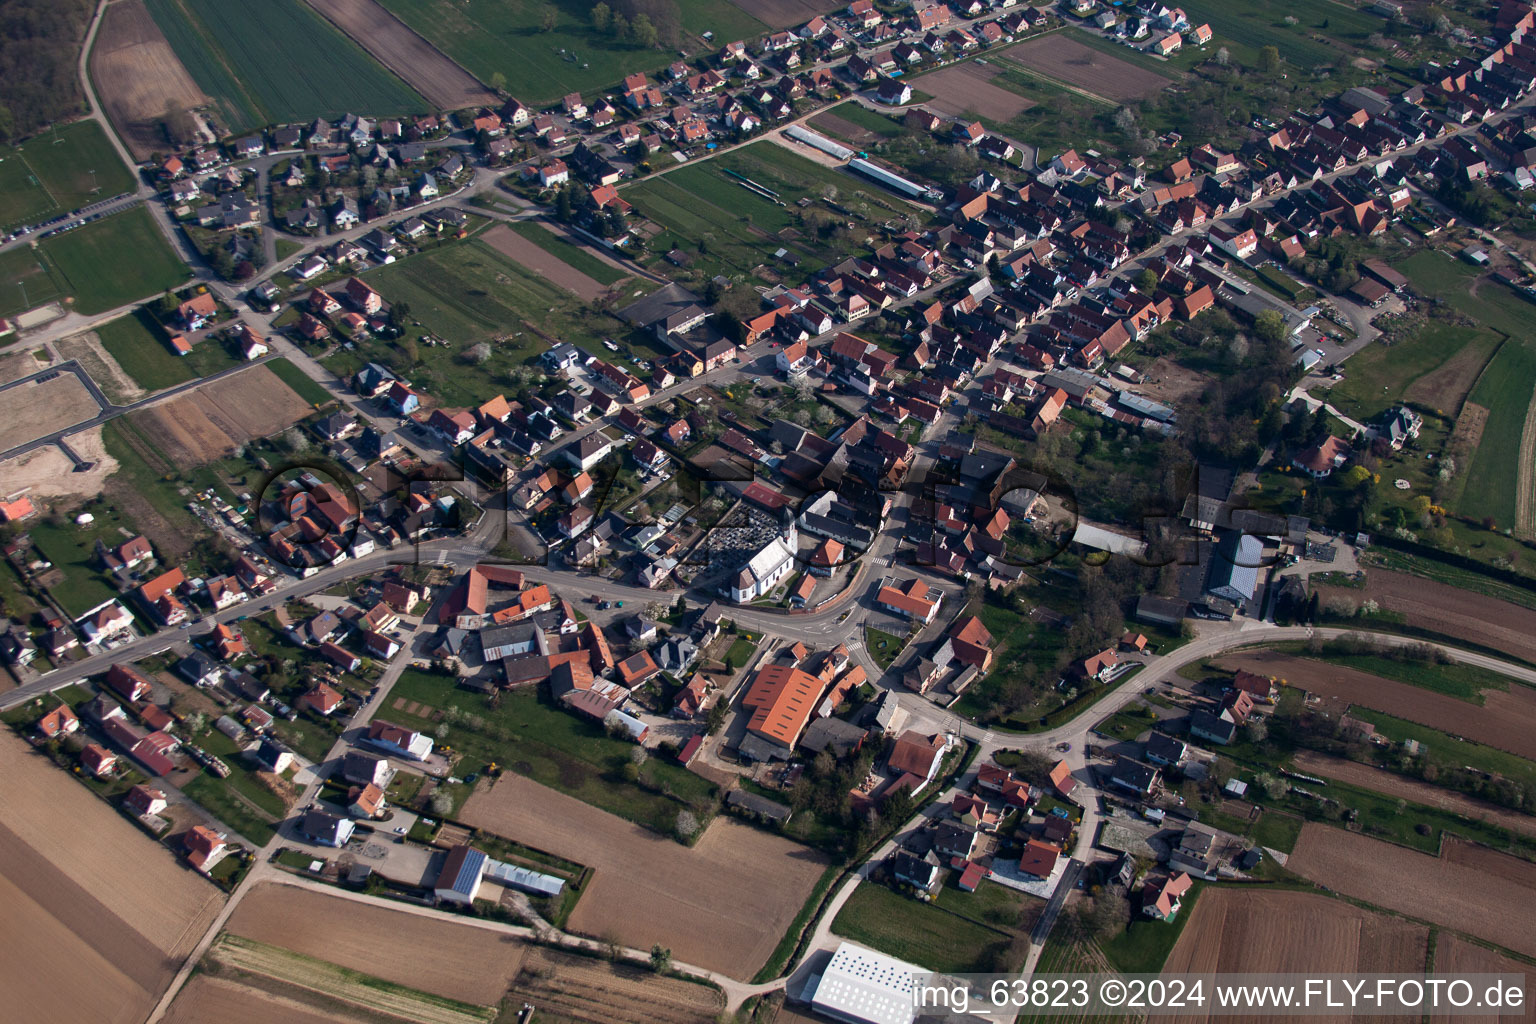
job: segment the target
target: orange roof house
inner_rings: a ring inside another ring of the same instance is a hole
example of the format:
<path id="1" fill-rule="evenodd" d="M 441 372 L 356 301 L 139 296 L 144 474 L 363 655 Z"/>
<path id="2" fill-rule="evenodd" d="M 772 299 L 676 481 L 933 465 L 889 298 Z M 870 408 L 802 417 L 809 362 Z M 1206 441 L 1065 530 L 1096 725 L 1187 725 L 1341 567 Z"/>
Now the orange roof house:
<path id="1" fill-rule="evenodd" d="M 1019 864 L 1020 874 L 1033 876 L 1040 879 L 1048 878 L 1055 867 L 1062 852 L 1060 847 L 1031 838 L 1026 843 Z"/>
<path id="2" fill-rule="evenodd" d="M 36 514 L 36 510 L 29 498 L 24 496 L 14 501 L 0 503 L 0 522 L 10 522 L 27 518 Z"/>
<path id="3" fill-rule="evenodd" d="M 642 651 L 619 663 L 618 670 L 622 683 L 631 689 L 660 672 L 659 667 L 648 651 Z"/>
<path id="4" fill-rule="evenodd" d="M 1143 890 L 1142 913 L 1157 920 L 1166 921 L 1173 919 L 1177 914 L 1181 905 L 1181 897 L 1192 887 L 1192 880 L 1187 873 L 1180 872 L 1157 886 L 1148 885 Z"/>
<path id="5" fill-rule="evenodd" d="M 115 769 L 118 760 L 117 755 L 98 744 L 90 743 L 82 751 L 80 757 L 82 766 L 94 776 L 99 778 L 109 774 Z"/>
<path id="6" fill-rule="evenodd" d="M 188 860 L 195 869 L 206 874 L 222 856 L 226 848 L 224 836 L 204 826 L 196 825 L 191 828 L 184 838 Z"/>
<path id="7" fill-rule="evenodd" d="M 1073 776 L 1070 766 L 1064 760 L 1059 762 L 1050 770 L 1049 777 L 1051 782 L 1061 796 L 1068 797 L 1076 785 L 1076 780 Z"/>
<path id="8" fill-rule="evenodd" d="M 785 756 L 794 748 L 815 710 L 825 683 L 819 678 L 791 665 L 775 664 L 763 667 L 757 673 L 742 699 L 742 707 L 752 712 L 747 729 L 748 733 L 766 745 L 768 756 Z"/>

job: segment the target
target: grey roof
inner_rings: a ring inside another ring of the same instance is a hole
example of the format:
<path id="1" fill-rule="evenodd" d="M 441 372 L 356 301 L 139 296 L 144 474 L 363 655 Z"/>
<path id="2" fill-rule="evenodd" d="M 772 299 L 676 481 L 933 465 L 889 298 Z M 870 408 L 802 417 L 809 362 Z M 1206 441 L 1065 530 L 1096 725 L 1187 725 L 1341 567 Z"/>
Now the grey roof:
<path id="1" fill-rule="evenodd" d="M 792 809 L 786 805 L 737 787 L 727 794 L 725 801 L 727 805 L 750 811 L 770 820 L 779 821 L 788 821 L 792 813 Z"/>
<path id="2" fill-rule="evenodd" d="M 699 306 L 703 299 L 678 283 L 671 283 L 651 294 L 619 310 L 620 317 L 635 326 L 649 327 L 691 306 Z"/>
<path id="3" fill-rule="evenodd" d="M 1253 535 L 1232 533 L 1223 538 L 1212 561 L 1208 589 L 1211 594 L 1240 604 L 1253 599 L 1258 584 L 1263 546 L 1262 541 Z"/>

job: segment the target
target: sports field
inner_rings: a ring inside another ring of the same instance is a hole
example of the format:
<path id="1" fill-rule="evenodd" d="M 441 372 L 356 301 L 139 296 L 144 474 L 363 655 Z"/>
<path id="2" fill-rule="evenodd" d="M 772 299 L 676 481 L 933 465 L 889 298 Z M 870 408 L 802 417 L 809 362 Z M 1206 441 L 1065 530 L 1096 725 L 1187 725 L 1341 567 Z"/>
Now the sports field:
<path id="1" fill-rule="evenodd" d="M 318 117 L 333 118 L 349 112 L 376 116 L 428 111 L 428 102 L 300 0 L 265 0 L 261 3 L 228 3 L 221 0 L 147 0 L 150 11 L 175 52 L 204 93 L 215 99 L 232 134 L 271 123 L 308 121 Z"/>
<path id="2" fill-rule="evenodd" d="M 456 0 L 381 0 L 381 4 L 484 82 L 500 76 L 507 92 L 534 106 L 550 103 L 573 91 L 589 94 L 615 86 L 629 73 L 657 71 L 677 59 L 677 49 L 695 51 L 706 47 L 700 36 L 705 31 L 714 32 L 714 46 L 763 34 L 767 27 L 726 0 L 677 0 L 678 18 L 683 33 L 676 46 L 645 49 L 594 28 L 589 17 L 593 4 L 566 0 L 550 5 L 524 0 L 505 0 L 495 3 L 463 3 Z M 553 30 L 542 31 L 542 11 L 549 5 L 558 13 Z"/>
<path id="3" fill-rule="evenodd" d="M 33 246 L 27 245 L 15 247 L 0 253 L 0 316 L 9 316 L 62 298 L 63 292 Z"/>
<path id="4" fill-rule="evenodd" d="M 190 270 L 173 251 L 143 205 L 43 241 L 39 247 L 44 263 L 48 266 L 60 291 L 73 298 L 73 310 L 82 314 L 96 314 L 151 297 L 184 283 L 190 276 Z M 123 254 L 133 254 L 129 260 Z"/>
<path id="5" fill-rule="evenodd" d="M 96 201 L 133 189 L 133 176 L 120 160 L 100 126 L 95 121 L 83 121 L 41 133 L 18 146 L 0 148 L 0 230 L 35 224 Z"/>

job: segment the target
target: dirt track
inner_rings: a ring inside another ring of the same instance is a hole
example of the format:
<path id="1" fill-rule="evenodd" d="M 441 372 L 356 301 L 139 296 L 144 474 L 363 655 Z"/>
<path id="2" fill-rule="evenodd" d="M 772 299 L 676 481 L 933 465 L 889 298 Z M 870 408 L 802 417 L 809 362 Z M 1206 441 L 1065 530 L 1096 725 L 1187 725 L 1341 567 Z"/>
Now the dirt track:
<path id="1" fill-rule="evenodd" d="M 1509 691 L 1483 691 L 1485 703 L 1480 706 L 1442 694 L 1354 670 L 1276 652 L 1260 651 L 1228 655 L 1217 662 L 1228 670 L 1243 667 L 1261 674 L 1285 678 L 1289 683 L 1315 693 L 1341 698 L 1350 702 L 1530 758 L 1536 758 L 1536 690 L 1512 682 Z"/>
<path id="2" fill-rule="evenodd" d="M 461 814 L 463 821 L 596 869 L 569 922 L 570 930 L 598 937 L 611 934 L 627 945 L 644 949 L 658 942 L 671 948 L 677 959 L 746 980 L 762 966 L 804 902 L 827 863 L 819 852 L 722 817 L 715 820 L 692 849 L 524 778 L 510 775 L 472 794 Z"/>
<path id="3" fill-rule="evenodd" d="M 1036 104 L 1025 97 L 993 84 L 991 80 L 1002 70 L 995 65 L 981 66 L 969 61 L 948 67 L 921 78 L 922 89 L 935 97 L 925 105 L 951 116 L 973 115 L 999 122 L 1007 122 Z"/>
<path id="4" fill-rule="evenodd" d="M 435 920 L 281 884 L 262 883 L 243 900 L 225 927 L 230 933 L 285 948 L 412 988 L 486 1006 L 498 1002 L 523 962 L 525 944 L 512 937 L 446 920 Z"/>
<path id="5" fill-rule="evenodd" d="M 1522 814 L 1385 770 L 1342 758 L 1333 757 L 1311 751 L 1299 751 L 1292 759 L 1298 770 L 1424 805 L 1450 811 L 1463 817 L 1485 821 L 1527 835 L 1536 836 L 1536 817 Z"/>
<path id="6" fill-rule="evenodd" d="M 1483 595 L 1416 576 L 1373 567 L 1368 571 L 1365 590 L 1318 587 L 1322 601 L 1336 596 L 1357 603 L 1366 599 L 1376 600 L 1383 609 L 1403 614 L 1408 625 L 1428 629 L 1510 654 L 1527 661 L 1536 662 L 1536 611 Z"/>
<path id="7" fill-rule="evenodd" d="M 1456 929 L 1527 955 L 1536 956 L 1536 933 L 1529 925 L 1536 917 L 1536 864 L 1452 840 L 1447 841 L 1443 857 L 1437 858 L 1329 826 L 1308 822 L 1287 862 L 1288 869 L 1345 895 Z"/>
<path id="8" fill-rule="evenodd" d="M 504 224 L 497 224 L 481 235 L 484 242 L 522 266 L 587 301 L 594 301 L 607 290 L 601 283 L 561 261 L 555 256 Z"/>
<path id="9" fill-rule="evenodd" d="M 176 55 L 141 0 L 119 0 L 107 5 L 89 62 L 91 75 L 105 111 L 137 158 L 143 160 L 167 145 L 159 123 L 169 107 L 187 111 L 209 103 Z"/>
<path id="10" fill-rule="evenodd" d="M 307 0 L 309 5 L 439 109 L 452 110 L 500 103 L 497 97 L 464 69 L 397 18 L 374 0 Z"/>
<path id="11" fill-rule="evenodd" d="M 1423 970 L 1427 958 L 1428 928 L 1359 908 L 1346 902 L 1312 893 L 1205 887 L 1191 917 L 1164 966 L 1164 973 L 1211 973 L 1274 972 L 1413 973 Z M 1220 1017 L 1220 1021 L 1270 1019 L 1259 1015 L 1251 1017 Z M 1205 1015 L 1170 1018 L 1181 1021 L 1204 1021 Z"/>

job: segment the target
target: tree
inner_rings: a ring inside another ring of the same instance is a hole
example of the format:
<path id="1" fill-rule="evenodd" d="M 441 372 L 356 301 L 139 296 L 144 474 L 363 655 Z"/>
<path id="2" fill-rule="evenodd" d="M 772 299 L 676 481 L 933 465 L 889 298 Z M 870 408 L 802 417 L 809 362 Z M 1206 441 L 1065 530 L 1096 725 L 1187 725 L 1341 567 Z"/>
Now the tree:
<path id="1" fill-rule="evenodd" d="M 441 817 L 451 814 L 453 810 L 453 800 L 451 795 L 442 789 L 436 789 L 429 800 L 429 806 L 433 813 Z"/>
<path id="2" fill-rule="evenodd" d="M 728 716 L 728 704 L 723 698 L 715 702 L 709 709 L 706 715 L 706 727 L 709 735 L 716 735 L 723 728 Z"/>
<path id="3" fill-rule="evenodd" d="M 690 841 L 699 833 L 700 825 L 694 814 L 687 810 L 680 810 L 676 816 L 674 828 L 679 839 L 685 843 Z"/>
<path id="4" fill-rule="evenodd" d="M 493 90 L 499 93 L 505 93 L 507 81 L 504 73 L 497 71 L 491 75 L 488 83 Z"/>
<path id="5" fill-rule="evenodd" d="M 632 748 L 629 757 L 629 761 L 638 768 L 646 762 L 648 758 L 648 753 L 643 745 L 637 744 Z"/>
<path id="6" fill-rule="evenodd" d="M 592 27 L 599 32 L 605 32 L 610 26 L 613 11 L 607 3 L 599 2 L 593 6 L 590 16 Z"/>
<path id="7" fill-rule="evenodd" d="M 1223 46 L 1216 51 L 1214 58 L 1216 64 L 1221 67 L 1227 67 L 1230 62 L 1230 54 L 1227 47 Z"/>
<path id="8" fill-rule="evenodd" d="M 1285 333 L 1285 325 L 1283 316 L 1278 310 L 1270 309 L 1265 309 L 1258 314 L 1255 320 L 1255 333 L 1264 341 L 1275 344 L 1283 340 Z"/>
<path id="9" fill-rule="evenodd" d="M 1266 74 L 1273 74 L 1279 71 L 1282 62 L 1280 53 L 1277 46 L 1269 45 L 1260 48 L 1259 59 L 1259 70 Z"/>
<path id="10" fill-rule="evenodd" d="M 670 970 L 672 958 L 671 950 L 656 943 L 652 948 L 648 962 L 649 968 L 654 972 L 660 974 Z"/>
<path id="11" fill-rule="evenodd" d="M 1159 280 L 1156 271 L 1149 267 L 1142 270 L 1135 278 L 1136 287 L 1142 294 L 1150 296 L 1155 292 Z"/>
<path id="12" fill-rule="evenodd" d="M 488 360 L 492 352 L 491 347 L 488 342 L 481 342 L 465 350 L 461 355 L 462 362 L 472 365 L 480 365 Z"/>
<path id="13" fill-rule="evenodd" d="M 635 17 L 631 26 L 631 30 L 634 41 L 643 48 L 655 48 L 659 41 L 659 32 L 648 15 L 642 13 Z"/>
<path id="14" fill-rule="evenodd" d="M 553 5 L 546 5 L 541 8 L 540 17 L 540 23 L 542 31 L 546 33 L 551 32 L 556 26 L 558 19 L 558 11 Z"/>
<path id="15" fill-rule="evenodd" d="M 1091 901 L 1084 903 L 1080 912 L 1082 925 L 1102 941 L 1110 940 L 1124 931 L 1130 921 L 1130 905 L 1125 895 L 1114 888 L 1102 887 L 1094 890 Z"/>

